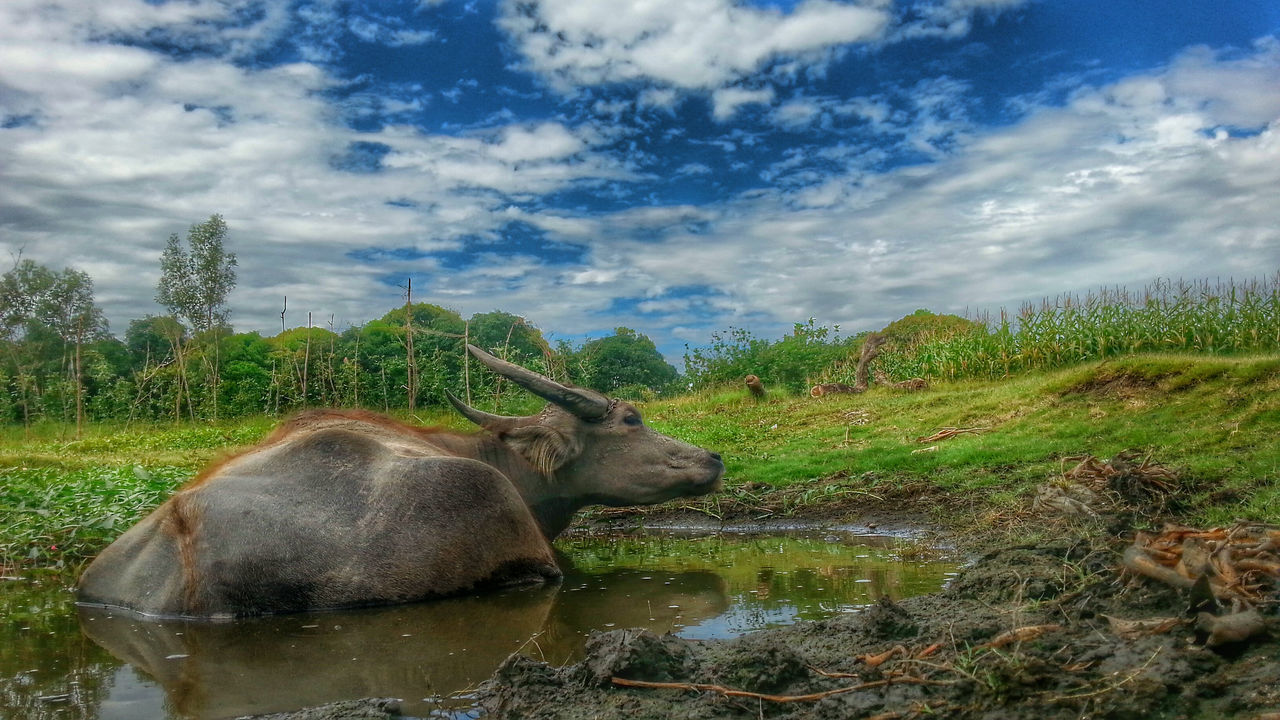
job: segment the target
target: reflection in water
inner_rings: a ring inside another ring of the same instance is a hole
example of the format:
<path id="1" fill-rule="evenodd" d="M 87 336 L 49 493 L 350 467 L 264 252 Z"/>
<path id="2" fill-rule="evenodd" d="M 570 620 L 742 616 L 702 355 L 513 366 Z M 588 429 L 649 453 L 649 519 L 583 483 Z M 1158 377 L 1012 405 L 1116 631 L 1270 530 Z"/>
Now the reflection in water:
<path id="1" fill-rule="evenodd" d="M 90 638 L 162 684 L 173 709 L 181 717 L 224 718 L 288 710 L 337 700 L 369 696 L 402 697 L 407 713 L 425 712 L 424 696 L 453 693 L 485 681 L 504 658 L 523 648 L 554 662 L 574 659 L 581 650 L 580 630 L 609 624 L 655 625 L 642 616 L 646 607 L 680 605 L 691 618 L 701 618 L 720 612 L 729 604 L 720 578 L 707 572 L 680 573 L 670 586 L 644 583 L 625 571 L 591 575 L 590 583 L 612 588 L 582 603 L 559 587 L 535 587 L 479 596 L 356 611 L 295 614 L 230 622 L 141 620 L 127 614 L 102 608 L 79 608 L 82 629 Z M 672 611 L 657 616 L 667 625 Z"/>
<path id="2" fill-rule="evenodd" d="M 885 543 L 872 538 L 849 538 L 653 535 L 628 537 L 569 537 L 556 543 L 573 565 L 562 584 L 395 607 L 270 617 L 230 622 L 141 620 L 102 608 L 79 608 L 80 627 L 93 644 L 74 631 L 76 619 L 62 587 L 57 601 L 65 611 L 35 612 L 42 620 L 41 646 L 25 645 L 15 660 L 3 649 L 10 636 L 0 635 L 0 715 L 17 718 L 221 718 L 280 711 L 342 699 L 369 696 L 403 697 L 407 714 L 424 714 L 439 705 L 429 698 L 462 692 L 489 677 L 501 661 L 516 651 L 559 664 L 579 660 L 587 633 L 618 627 L 642 627 L 694 638 L 728 637 L 751 630 L 824 617 L 871 603 L 883 595 L 897 598 L 936 590 L 954 567 L 947 563 L 902 562 Z M 69 687 L 80 695 L 53 702 L 41 698 L 66 693 Z M 129 665 L 116 664 L 101 648 Z M 8 597 L 0 584 L 0 605 Z M 51 663 L 50 653 L 64 656 Z"/>

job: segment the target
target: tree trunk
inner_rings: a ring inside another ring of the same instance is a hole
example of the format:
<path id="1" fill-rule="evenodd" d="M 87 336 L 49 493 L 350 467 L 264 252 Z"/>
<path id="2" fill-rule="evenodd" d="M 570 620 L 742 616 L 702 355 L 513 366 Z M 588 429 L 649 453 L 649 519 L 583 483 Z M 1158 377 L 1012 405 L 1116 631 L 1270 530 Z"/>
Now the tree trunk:
<path id="1" fill-rule="evenodd" d="M 182 400 L 184 393 L 186 394 L 188 409 L 191 420 L 195 421 L 194 409 L 190 393 L 190 384 L 188 379 L 186 357 L 184 353 L 183 343 L 180 335 L 176 333 L 169 338 L 174 355 L 179 367 L 179 384 L 175 400 L 175 423 L 180 421 Z"/>
<path id="2" fill-rule="evenodd" d="M 389 412 L 389 407 L 388 390 L 385 369 L 385 365 L 380 364 L 381 375 L 384 400 L 384 412 Z"/>
<path id="3" fill-rule="evenodd" d="M 308 314 L 308 330 L 304 346 L 304 360 L 301 377 L 302 403 L 303 407 L 307 407 L 308 403 L 308 384 L 309 362 L 309 354 L 311 338 L 312 318 L 311 311 Z"/>
<path id="4" fill-rule="evenodd" d="M 881 352 L 881 348 L 887 340 L 885 336 L 875 333 L 868 335 L 863 344 L 859 361 L 855 375 L 855 388 L 860 392 L 865 390 L 869 387 L 868 366 Z"/>
<path id="5" fill-rule="evenodd" d="M 356 333 L 356 338 L 354 351 L 353 372 L 352 374 L 354 406 L 360 408 L 359 392 L 360 382 L 360 341 L 363 330 L 362 329 Z"/>
<path id="6" fill-rule="evenodd" d="M 408 409 L 411 414 L 415 409 L 417 376 L 416 369 L 416 362 L 413 345 L 412 308 L 412 279 L 409 278 L 407 287 L 405 313 L 405 329 L 407 357 L 407 377 Z"/>
<path id="7" fill-rule="evenodd" d="M 213 329 L 214 357 L 212 372 L 212 419 L 217 422 L 219 407 L 219 397 L 221 380 L 220 373 L 220 338 L 218 329 Z"/>
<path id="8" fill-rule="evenodd" d="M 76 440 L 81 439 L 83 430 L 84 418 L 83 386 L 82 377 L 82 357 L 81 352 L 83 336 L 83 319 L 78 319 L 77 327 L 74 362 L 74 371 L 76 387 Z"/>

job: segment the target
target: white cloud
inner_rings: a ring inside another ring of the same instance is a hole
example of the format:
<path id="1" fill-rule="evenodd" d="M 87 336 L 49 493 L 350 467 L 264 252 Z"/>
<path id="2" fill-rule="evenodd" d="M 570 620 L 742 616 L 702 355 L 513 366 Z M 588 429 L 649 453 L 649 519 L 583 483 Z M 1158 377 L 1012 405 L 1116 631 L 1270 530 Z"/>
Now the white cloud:
<path id="1" fill-rule="evenodd" d="M 674 113 L 680 99 L 680 94 L 673 89 L 665 89 L 649 88 L 639 94 L 637 102 L 642 107 L 650 107 Z"/>
<path id="2" fill-rule="evenodd" d="M 682 89 L 715 89 L 754 73 L 770 60 L 797 56 L 813 63 L 822 63 L 824 51 L 838 46 L 880 38 L 890 19 L 882 3 L 853 5 L 821 0 L 807 0 L 787 14 L 735 4 L 726 0 L 691 0 L 663 2 L 598 0 L 544 0 L 538 4 L 504 3 L 499 23 L 523 55 L 529 68 L 565 88 L 644 80 Z"/>
<path id="3" fill-rule="evenodd" d="M 511 127 L 503 129 L 501 141 L 494 146 L 491 152 L 495 158 L 508 162 L 514 162 L 558 159 L 571 156 L 584 150 L 586 146 L 582 140 L 571 133 L 562 125 L 555 123 L 544 123 L 530 129 L 519 127 Z"/>
<path id="4" fill-rule="evenodd" d="M 356 16 L 348 19 L 348 27 L 352 33 L 365 42 L 381 44 L 392 47 L 424 44 L 436 39 L 435 31 L 400 27 L 400 22 L 382 18 Z"/>
<path id="5" fill-rule="evenodd" d="M 437 249 L 462 235 L 489 233 L 510 220 L 502 194 L 530 197 L 585 180 L 628 179 L 631 171 L 593 149 L 615 135 L 610 127 L 520 123 L 459 136 L 430 135 L 413 128 L 391 126 L 377 133 L 360 133 L 338 124 L 339 115 L 321 92 L 339 84 L 323 68 L 306 62 L 255 70 L 237 65 L 233 48 L 183 61 L 141 48 L 96 39 L 108 28 L 125 37 L 148 35 L 148 23 L 180 23 L 193 34 L 201 25 L 188 15 L 155 17 L 180 5 L 122 4 L 104 21 L 104 4 L 64 4 L 38 12 L 36 3 L 0 2 L 0 118 L 29 118 L 0 129 L 0 179 L 5 200 L 0 206 L 0 253 L 16 252 L 56 267 L 68 265 L 89 269 L 116 332 L 123 332 L 126 320 L 161 311 L 151 300 L 164 240 L 219 211 L 231 226 L 231 250 L 240 254 L 240 284 L 231 301 L 236 326 L 271 330 L 271 308 L 287 293 L 292 307 L 361 321 L 381 314 L 397 291 L 379 281 L 385 272 L 430 270 L 429 262 L 360 263 L 346 253 L 370 247 Z M 382 172 L 354 174 L 333 165 L 356 142 L 387 145 Z M 553 233 L 567 232 L 576 219 L 538 218 Z M 194 3 L 180 7 L 230 12 L 230 6 Z M 209 47 L 226 31 L 212 26 Z"/>
<path id="6" fill-rule="evenodd" d="M 822 109 L 818 102 L 807 99 L 793 99 L 777 107 L 770 116 L 774 123 L 784 127 L 799 129 L 809 125 L 822 113 Z"/>
<path id="7" fill-rule="evenodd" d="M 766 314 L 780 331 L 793 321 L 813 315 L 851 330 L 871 329 L 922 306 L 941 312 L 992 309 L 1066 291 L 1118 284 L 1135 288 L 1159 275 L 1180 277 L 1271 275 L 1280 269 L 1280 205 L 1269 201 L 1280 184 L 1280 110 L 1270 83 L 1241 81 L 1273 78 L 1280 70 L 1280 56 L 1268 42 L 1236 60 L 1196 50 L 1179 57 L 1167 69 L 1102 87 L 1082 89 L 1065 108 L 1040 108 L 1019 124 L 974 137 L 938 161 L 873 176 L 857 169 L 795 193 L 779 189 L 751 193 L 733 202 L 697 209 L 704 229 L 692 235 L 683 228 L 681 208 L 633 210 L 600 219 L 606 236 L 627 239 L 635 228 L 661 229 L 662 241 L 616 239 L 602 248 L 595 266 L 613 268 L 608 291 L 617 296 L 643 298 L 642 310 L 661 316 L 641 326 L 668 343 L 690 338 L 687 327 L 724 327 Z M 653 287 L 707 286 L 725 293 L 702 305 L 653 294 Z M 1253 127 L 1243 135 L 1215 131 L 1227 125 Z M 582 325 L 566 317 L 558 327 L 568 330 Z M 683 337 L 666 332 L 673 327 L 687 328 Z"/>
<path id="8" fill-rule="evenodd" d="M 676 170 L 677 175 L 695 176 L 698 175 L 708 175 L 712 173 L 711 168 L 704 164 L 700 163 L 687 163 Z"/>
<path id="9" fill-rule="evenodd" d="M 756 90 L 732 87 L 718 90 L 712 93 L 713 117 L 717 122 L 723 122 L 731 118 L 742 105 L 755 104 L 770 104 L 774 97 L 774 91 L 771 87 Z"/>
<path id="10" fill-rule="evenodd" d="M 118 333 L 125 320 L 160 310 L 151 300 L 164 239 L 217 211 L 225 214 L 241 264 L 232 320 L 240 329 L 277 329 L 280 297 L 288 294 L 291 321 L 312 310 L 339 323 L 377 318 L 397 301 L 386 274 L 428 276 L 423 296 L 444 299 L 464 313 L 504 308 L 526 314 L 543 327 L 574 336 L 630 321 L 610 312 L 616 297 L 644 303 L 634 326 L 662 341 L 706 339 L 700 328 L 748 323 L 781 328 L 810 315 L 860 331 L 924 306 L 947 312 L 1111 283 L 1134 284 L 1154 275 L 1252 275 L 1280 269 L 1280 205 L 1271 201 L 1280 182 L 1280 43 L 1266 39 L 1248 52 L 1187 51 L 1162 70 L 1075 92 L 1063 108 L 1028 104 L 1023 121 L 1002 128 L 975 129 L 966 111 L 967 87 L 945 77 L 852 100 L 794 95 L 771 113 L 776 122 L 801 124 L 825 117 L 866 122 L 876 141 L 801 145 L 771 169 L 771 186 L 732 199 L 699 205 L 642 206 L 604 215 L 573 209 L 541 210 L 547 194 L 587 186 L 607 191 L 640 178 L 630 140 L 651 129 L 672 140 L 679 129 L 617 127 L 548 115 L 529 123 L 505 114 L 468 131 L 434 135 L 406 125 L 365 133 L 349 129 L 326 92 L 342 86 L 322 65 L 304 62 L 267 69 L 247 68 L 238 52 L 281 33 L 270 10 L 260 24 L 233 25 L 234 3 L 63 3 L 0 1 L 0 116 L 19 119 L 0 128 L 1 256 L 22 247 L 27 258 L 88 269 Z M 633 39 L 619 23 L 642 10 L 621 5 L 593 48 L 565 47 L 563 75 L 668 83 L 637 94 L 637 108 L 675 109 L 688 92 L 711 97 L 718 118 L 729 118 L 746 103 L 774 104 L 773 90 L 739 87 L 766 62 L 797 52 L 813 63 L 839 43 L 803 24 L 779 27 L 833 3 L 803 4 L 789 17 L 702 0 L 690 6 L 655 3 L 649 10 L 657 36 Z M 538 228 L 551 241 L 588 246 L 584 259 L 549 268 L 528 257 L 486 258 L 468 268 L 443 272 L 436 260 L 392 253 L 366 263 L 351 251 L 457 249 L 465 236 L 487 237 L 517 220 Z M 695 48 L 688 85 L 664 79 L 646 44 L 686 37 Z M 690 29 L 683 8 L 719 12 L 735 43 L 757 31 L 773 45 L 720 55 L 722 38 Z M 110 37 L 146 37 L 151 27 L 207 50 L 184 62 Z M 335 167 L 354 142 L 381 149 L 380 171 L 357 173 Z M 875 171 L 892 143 L 920 148 L 932 161 L 886 172 Z M 762 149 L 750 135 L 728 131 L 713 141 L 737 163 Z M 550 4 L 571 30 L 601 7 Z M 942 5 L 956 17 L 990 10 L 971 2 Z M 677 173 L 715 177 L 690 156 Z M 665 293 L 673 287 L 708 288 L 694 298 Z M 774 18 L 767 29 L 756 27 L 753 13 Z"/>
<path id="11" fill-rule="evenodd" d="M 895 40 L 929 37 L 956 38 L 969 34 L 973 15 L 989 15 L 1008 10 L 1026 4 L 1028 0 L 926 0 L 912 5 L 913 20 L 895 28 L 892 34 Z"/>

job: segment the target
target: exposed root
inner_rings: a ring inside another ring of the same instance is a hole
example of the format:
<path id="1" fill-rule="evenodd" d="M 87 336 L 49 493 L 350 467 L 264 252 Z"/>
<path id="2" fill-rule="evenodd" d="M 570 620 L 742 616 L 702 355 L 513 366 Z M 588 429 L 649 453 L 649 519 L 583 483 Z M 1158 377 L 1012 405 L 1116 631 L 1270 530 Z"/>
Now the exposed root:
<path id="1" fill-rule="evenodd" d="M 1123 553 L 1122 564 L 1127 570 L 1175 587 L 1188 589 L 1205 580 L 1214 598 L 1220 602 L 1246 608 L 1280 603 L 1280 553 L 1275 549 L 1280 542 L 1280 529 L 1257 524 L 1239 524 L 1230 528 L 1216 528 L 1205 530 L 1169 525 L 1159 534 L 1137 533 L 1134 543 Z"/>

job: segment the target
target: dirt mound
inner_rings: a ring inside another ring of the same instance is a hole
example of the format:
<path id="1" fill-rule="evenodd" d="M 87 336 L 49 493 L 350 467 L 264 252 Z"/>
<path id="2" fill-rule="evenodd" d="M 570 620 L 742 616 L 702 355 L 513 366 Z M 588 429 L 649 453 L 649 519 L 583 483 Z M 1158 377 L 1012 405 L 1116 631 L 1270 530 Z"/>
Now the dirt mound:
<path id="1" fill-rule="evenodd" d="M 1274 606 L 1260 608 L 1261 631 L 1242 641 L 1209 646 L 1193 620 L 1189 591 L 1121 570 L 1124 542 L 1117 538 L 1102 546 L 1066 539 L 1048 545 L 1004 548 L 980 557 L 945 591 L 892 604 L 886 601 L 861 612 L 724 641 L 697 642 L 630 629 L 593 636 L 585 661 L 562 669 L 514 656 L 481 691 L 482 706 L 494 718 L 807 718 L 910 718 L 935 714 L 952 718 L 1053 718 L 1212 717 L 1263 718 L 1280 711 L 1280 627 Z"/>

